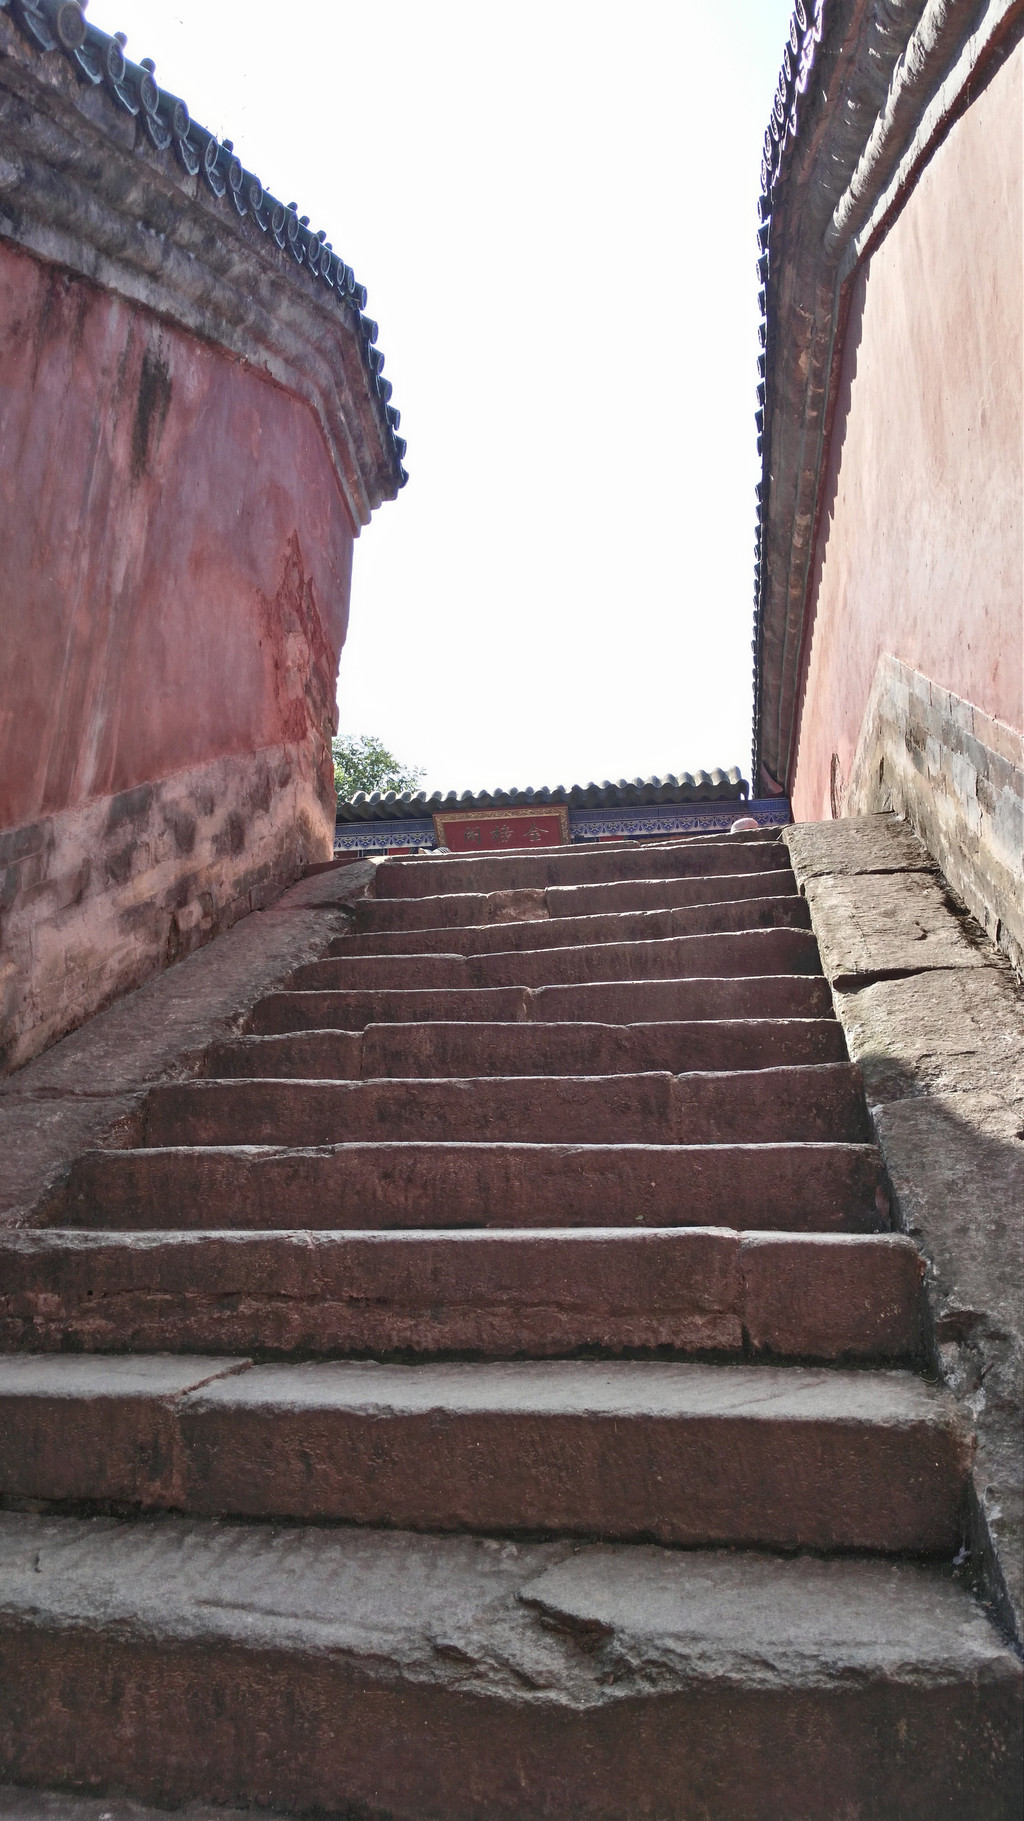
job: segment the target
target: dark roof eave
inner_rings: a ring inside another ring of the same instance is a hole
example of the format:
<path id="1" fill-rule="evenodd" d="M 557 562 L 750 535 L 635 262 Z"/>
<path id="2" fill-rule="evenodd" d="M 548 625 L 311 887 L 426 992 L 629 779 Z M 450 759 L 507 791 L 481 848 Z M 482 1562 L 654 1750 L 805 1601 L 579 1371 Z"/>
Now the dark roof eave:
<path id="1" fill-rule="evenodd" d="M 110 37 L 55 0 L 34 0 L 16 11 L 0 10 L 0 116 L 9 168 L 4 201 L 4 235 L 39 256 L 144 305 L 250 362 L 307 400 L 318 418 L 355 530 L 405 483 L 402 440 L 362 284 L 292 204 L 282 205 L 240 164 L 231 146 L 192 122 L 184 102 L 159 88 L 150 61 L 134 64 L 125 58 L 123 36 Z"/>
<path id="2" fill-rule="evenodd" d="M 750 788 L 736 766 L 728 769 L 643 779 L 596 782 L 580 786 L 470 793 L 361 793 L 338 802 L 337 819 L 344 822 L 428 819 L 437 813 L 470 810 L 483 811 L 565 805 L 571 809 L 604 808 L 746 799 Z"/>

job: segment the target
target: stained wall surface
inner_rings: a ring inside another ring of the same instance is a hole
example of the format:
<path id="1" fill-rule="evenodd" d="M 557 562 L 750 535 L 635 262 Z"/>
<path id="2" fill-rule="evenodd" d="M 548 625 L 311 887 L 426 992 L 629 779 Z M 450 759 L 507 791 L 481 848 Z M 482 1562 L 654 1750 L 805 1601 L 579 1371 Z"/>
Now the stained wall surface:
<path id="1" fill-rule="evenodd" d="M 816 598 L 791 799 L 798 820 L 830 816 L 834 784 L 841 800 L 873 712 L 872 697 L 882 660 L 892 656 L 933 686 L 1010 732 L 1024 730 L 1024 570 L 1022 566 L 1022 371 L 1024 367 L 1024 187 L 1024 47 L 1019 47 L 937 149 L 890 230 L 859 276 L 852 298 L 819 539 Z"/>
<path id="2" fill-rule="evenodd" d="M 316 418 L 308 406 L 236 359 L 167 325 L 154 315 L 0 241 L 0 650 L 0 1066 L 11 1066 L 289 881 L 305 861 L 330 855 L 334 805 L 330 755 L 337 667 L 347 623 L 353 532 Z"/>

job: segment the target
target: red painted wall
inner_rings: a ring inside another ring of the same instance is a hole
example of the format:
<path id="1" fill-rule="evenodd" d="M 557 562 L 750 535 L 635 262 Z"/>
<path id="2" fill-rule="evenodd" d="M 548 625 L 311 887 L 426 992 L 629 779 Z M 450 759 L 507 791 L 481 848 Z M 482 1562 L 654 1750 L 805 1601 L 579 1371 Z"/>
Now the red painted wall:
<path id="1" fill-rule="evenodd" d="M 819 538 L 817 585 L 792 799 L 799 820 L 830 816 L 830 762 L 835 751 L 848 778 L 879 657 L 888 651 L 935 683 L 1017 730 L 1024 728 L 1024 570 L 1022 566 L 1022 370 L 1024 366 L 1024 185 L 1024 47 L 1019 47 L 938 149 L 888 235 L 861 274 L 853 295 Z"/>
<path id="2" fill-rule="evenodd" d="M 307 406 L 238 361 L 173 329 L 143 310 L 0 243 L 0 646 L 4 658 L 0 704 L 0 830 L 221 757 L 309 739 L 311 726 L 329 738 L 338 659 L 346 631 L 353 534 L 315 417 Z"/>

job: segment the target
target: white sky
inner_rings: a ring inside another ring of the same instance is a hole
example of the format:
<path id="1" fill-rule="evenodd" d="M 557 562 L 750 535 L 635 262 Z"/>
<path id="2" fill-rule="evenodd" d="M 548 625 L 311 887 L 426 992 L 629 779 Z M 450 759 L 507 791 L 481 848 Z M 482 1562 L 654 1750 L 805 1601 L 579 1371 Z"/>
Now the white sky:
<path id="1" fill-rule="evenodd" d="M 410 485 L 377 513 L 357 544 L 349 638 L 340 665 L 341 730 L 375 733 L 406 762 L 426 767 L 424 787 L 458 790 L 581 782 L 738 763 L 749 776 L 756 355 L 756 212 L 761 144 L 793 0 L 489 0 L 185 0 L 90 0 L 91 22 L 128 33 L 128 55 L 154 57 L 158 82 L 185 97 L 196 120 L 233 141 L 242 160 L 285 202 L 294 197 L 366 283 L 409 449 Z"/>

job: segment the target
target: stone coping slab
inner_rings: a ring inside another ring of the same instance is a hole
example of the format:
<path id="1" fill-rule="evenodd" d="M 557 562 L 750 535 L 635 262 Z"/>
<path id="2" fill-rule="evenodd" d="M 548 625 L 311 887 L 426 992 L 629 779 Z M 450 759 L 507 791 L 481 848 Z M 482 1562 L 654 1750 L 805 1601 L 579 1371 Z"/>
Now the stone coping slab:
<path id="1" fill-rule="evenodd" d="M 783 830 L 799 886 L 808 898 L 824 970 L 853 1060 L 862 1068 L 869 1107 L 890 1181 L 896 1224 L 918 1241 L 928 1262 L 926 1285 L 934 1362 L 976 1430 L 974 1551 L 1002 1621 L 1020 1646 L 1024 1633 L 1024 1453 L 1021 1413 L 1024 1396 L 1024 1314 L 1020 1279 L 1024 1250 L 1024 994 L 1011 966 L 953 894 L 921 843 L 897 817 L 878 815 Z"/>

